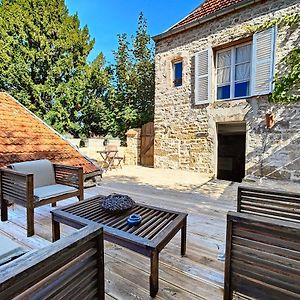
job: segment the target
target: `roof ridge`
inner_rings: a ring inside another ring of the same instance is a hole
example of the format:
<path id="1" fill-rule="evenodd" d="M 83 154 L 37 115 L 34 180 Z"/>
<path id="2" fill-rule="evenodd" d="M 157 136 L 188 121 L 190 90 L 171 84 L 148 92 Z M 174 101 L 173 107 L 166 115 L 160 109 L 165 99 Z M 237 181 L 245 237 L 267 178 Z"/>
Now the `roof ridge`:
<path id="1" fill-rule="evenodd" d="M 228 7 L 232 5 L 244 1 L 242 0 L 206 0 L 189 14 L 180 22 L 172 28 L 177 28 L 181 26 L 189 23 L 195 20 L 201 19 L 202 17 L 207 16 L 213 13 Z"/>

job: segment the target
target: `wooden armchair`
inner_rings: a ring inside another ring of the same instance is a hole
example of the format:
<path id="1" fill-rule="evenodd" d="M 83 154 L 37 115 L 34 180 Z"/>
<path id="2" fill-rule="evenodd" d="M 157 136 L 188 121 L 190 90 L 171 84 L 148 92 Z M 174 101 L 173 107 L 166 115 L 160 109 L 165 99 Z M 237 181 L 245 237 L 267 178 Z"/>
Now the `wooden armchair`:
<path id="1" fill-rule="evenodd" d="M 31 237 L 34 233 L 34 208 L 48 204 L 55 206 L 57 201 L 77 196 L 79 200 L 83 200 L 83 169 L 79 167 L 66 166 L 54 164 L 47 160 L 36 160 L 12 164 L 7 169 L 0 169 L 0 188 L 1 210 L 1 221 L 7 221 L 8 217 L 7 209 L 7 205 L 10 200 L 26 208 L 27 212 L 27 235 Z"/>
<path id="2" fill-rule="evenodd" d="M 282 190 L 266 189 L 241 186 L 238 187 L 237 204 L 237 211 L 243 213 L 247 213 L 272 218 L 285 220 L 287 221 L 300 222 L 300 194 L 298 193 L 287 192 Z"/>
<path id="3" fill-rule="evenodd" d="M 227 219 L 226 253 L 225 270 L 224 293 L 224 300 L 239 299 L 283 300 L 300 299 L 299 271 L 300 265 L 300 224 L 296 222 L 292 222 L 266 217 L 259 216 L 245 213 L 228 212 Z"/>
<path id="4" fill-rule="evenodd" d="M 41 300 L 48 299 L 72 299 L 76 300 L 91 299 L 104 299 L 104 261 L 103 238 L 103 230 L 98 225 L 86 227 L 68 237 L 64 238 L 57 242 L 44 248 L 26 254 L 0 267 L 0 299 L 10 300 L 11 299 L 37 299 Z"/>

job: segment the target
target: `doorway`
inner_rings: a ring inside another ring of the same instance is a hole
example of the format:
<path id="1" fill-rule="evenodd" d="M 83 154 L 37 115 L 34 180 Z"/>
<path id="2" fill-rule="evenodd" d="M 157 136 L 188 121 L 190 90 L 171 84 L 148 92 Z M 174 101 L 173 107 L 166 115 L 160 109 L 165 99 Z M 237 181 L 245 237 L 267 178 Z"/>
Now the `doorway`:
<path id="1" fill-rule="evenodd" d="M 246 127 L 245 123 L 218 123 L 217 126 L 218 141 L 217 162 L 217 178 L 220 179 L 238 182 L 241 182 L 245 175 L 245 167 L 246 133 Z"/>

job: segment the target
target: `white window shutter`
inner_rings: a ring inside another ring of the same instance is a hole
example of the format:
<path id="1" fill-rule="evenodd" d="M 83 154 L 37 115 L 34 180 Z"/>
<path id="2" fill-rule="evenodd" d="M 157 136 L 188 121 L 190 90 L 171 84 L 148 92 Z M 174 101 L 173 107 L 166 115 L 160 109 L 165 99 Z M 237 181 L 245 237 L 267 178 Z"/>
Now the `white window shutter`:
<path id="1" fill-rule="evenodd" d="M 212 48 L 209 48 L 204 50 L 197 53 L 196 52 L 195 59 L 195 105 L 197 105 L 211 102 L 211 85 L 212 63 Z"/>
<path id="2" fill-rule="evenodd" d="M 253 37 L 253 46 L 252 69 L 252 74 L 251 78 L 252 82 L 251 95 L 259 95 L 268 94 L 272 92 L 273 88 L 273 82 L 272 84 L 274 73 L 275 59 L 276 27 L 272 27 L 263 31 L 255 33 Z"/>

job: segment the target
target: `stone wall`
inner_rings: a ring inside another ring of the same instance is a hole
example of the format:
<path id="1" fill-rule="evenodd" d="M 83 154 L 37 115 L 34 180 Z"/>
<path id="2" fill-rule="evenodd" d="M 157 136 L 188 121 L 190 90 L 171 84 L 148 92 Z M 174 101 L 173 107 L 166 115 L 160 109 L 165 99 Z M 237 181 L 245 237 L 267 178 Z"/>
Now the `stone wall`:
<path id="1" fill-rule="evenodd" d="M 126 134 L 127 138 L 127 147 L 125 153 L 125 164 L 128 165 L 139 165 L 140 163 L 140 145 L 141 129 L 139 128 L 135 128 L 137 129 L 132 129 L 128 130 Z"/>
<path id="2" fill-rule="evenodd" d="M 272 105 L 266 101 L 265 97 L 254 97 L 241 100 L 223 101 L 214 102 L 208 105 L 194 106 L 194 54 L 210 46 L 214 48 L 248 37 L 247 26 L 261 24 L 268 20 L 295 12 L 300 12 L 300 4 L 298 0 L 278 0 L 274 1 L 264 1 L 222 17 L 189 30 L 164 39 L 156 43 L 156 77 L 155 120 L 155 167 L 189 169 L 214 175 L 216 171 L 217 145 L 217 138 L 216 123 L 221 122 L 245 122 L 247 131 L 246 142 L 246 174 L 296 180 L 300 180 L 298 156 L 300 158 L 299 136 L 300 120 L 299 113 L 300 105 Z M 291 49 L 299 45 L 299 27 L 292 31 L 287 28 L 280 28 L 277 35 L 276 48 L 276 70 L 278 70 L 282 60 Z M 183 59 L 183 85 L 179 87 L 172 87 L 172 61 L 179 58 Z M 274 111 L 276 124 L 272 129 L 267 129 L 265 125 L 265 113 L 270 110 Z"/>

